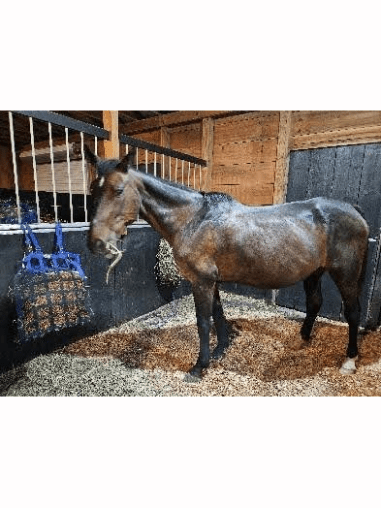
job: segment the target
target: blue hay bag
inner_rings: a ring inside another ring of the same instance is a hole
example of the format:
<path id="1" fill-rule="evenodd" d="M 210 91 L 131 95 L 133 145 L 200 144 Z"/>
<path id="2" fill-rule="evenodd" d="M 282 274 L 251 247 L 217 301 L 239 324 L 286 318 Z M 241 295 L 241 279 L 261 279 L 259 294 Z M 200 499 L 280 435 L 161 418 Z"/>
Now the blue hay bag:
<path id="1" fill-rule="evenodd" d="M 81 264 L 80 255 L 64 249 L 62 226 L 57 222 L 55 230 L 55 248 L 53 254 L 44 254 L 34 233 L 28 225 L 22 225 L 25 236 L 25 243 L 28 251 L 23 257 L 20 268 L 15 277 L 10 291 L 14 298 L 16 307 L 18 331 L 17 342 L 26 342 L 41 337 L 50 332 L 88 323 L 93 315 L 86 284 L 86 277 Z"/>

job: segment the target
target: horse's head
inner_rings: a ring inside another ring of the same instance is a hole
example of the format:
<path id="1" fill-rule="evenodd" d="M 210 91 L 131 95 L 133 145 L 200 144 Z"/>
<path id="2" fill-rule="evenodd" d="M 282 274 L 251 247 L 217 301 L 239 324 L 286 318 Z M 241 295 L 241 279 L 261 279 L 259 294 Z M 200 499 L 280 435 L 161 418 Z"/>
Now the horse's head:
<path id="1" fill-rule="evenodd" d="M 135 150 L 131 149 L 128 155 L 121 159 L 101 159 L 95 155 L 85 146 L 85 156 L 88 162 L 94 166 L 97 172 L 97 179 L 93 182 L 91 190 L 93 206 L 89 236 L 89 247 L 95 253 L 99 253 L 111 258 L 118 249 L 117 242 L 127 234 L 127 225 L 137 220 L 141 203 L 141 199 L 136 187 L 136 181 L 129 171 L 133 164 L 135 154 Z"/>

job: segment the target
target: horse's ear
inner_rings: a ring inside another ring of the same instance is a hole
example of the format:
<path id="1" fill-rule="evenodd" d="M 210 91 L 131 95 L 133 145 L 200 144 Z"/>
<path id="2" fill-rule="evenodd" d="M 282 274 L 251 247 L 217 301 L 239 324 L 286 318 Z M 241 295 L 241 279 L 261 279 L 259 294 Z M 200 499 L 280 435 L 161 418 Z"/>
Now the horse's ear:
<path id="1" fill-rule="evenodd" d="M 91 164 L 95 167 L 97 167 L 98 163 L 98 157 L 91 151 L 87 145 L 84 145 L 84 155 L 87 162 Z M 72 149 L 73 155 L 81 157 L 82 155 L 81 144 L 79 143 L 74 143 Z"/>
<path id="2" fill-rule="evenodd" d="M 129 151 L 120 161 L 117 167 L 120 171 L 127 172 L 129 168 L 133 167 L 135 164 L 135 162 L 136 148 L 132 146 L 129 146 Z"/>

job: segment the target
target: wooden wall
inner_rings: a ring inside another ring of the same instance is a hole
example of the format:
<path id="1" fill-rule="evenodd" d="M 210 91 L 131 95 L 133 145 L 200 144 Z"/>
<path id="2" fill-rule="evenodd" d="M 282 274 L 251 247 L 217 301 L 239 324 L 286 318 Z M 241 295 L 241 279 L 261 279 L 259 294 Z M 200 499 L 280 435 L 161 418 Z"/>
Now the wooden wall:
<path id="1" fill-rule="evenodd" d="M 141 132 L 132 135 L 138 138 L 161 144 L 166 140 L 166 146 L 176 150 L 206 159 L 208 163 L 208 169 L 202 170 L 201 187 L 206 190 L 227 192 L 243 202 L 249 204 L 271 204 L 273 199 L 277 151 L 277 142 L 279 126 L 279 112 L 257 112 L 218 118 L 203 118 L 199 121 L 188 124 L 171 127 L 163 127 L 145 132 Z M 196 187 L 200 187 L 200 176 L 197 169 L 196 180 Z"/>
<path id="2" fill-rule="evenodd" d="M 12 156 L 11 149 L 5 146 L 0 145 L 0 189 L 14 189 L 14 181 L 12 161 Z"/>
<path id="3" fill-rule="evenodd" d="M 245 204 L 264 205 L 284 202 L 287 185 L 288 165 L 290 151 L 323 147 L 381 142 L 381 111 L 259 111 L 255 112 L 203 111 L 183 111 L 131 123 L 119 128 L 119 132 L 199 157 L 208 161 L 208 167 L 191 175 L 190 183 L 205 190 L 228 192 Z M 0 188 L 13 188 L 13 174 L 10 148 L 0 146 Z M 19 175 L 20 189 L 33 189 L 32 169 L 30 163 L 28 168 L 20 168 Z M 166 178 L 171 173 L 173 180 L 176 169 L 174 160 L 165 159 L 165 165 L 160 155 L 156 161 L 161 164 L 160 170 Z M 145 154 L 143 150 L 139 152 L 139 163 L 145 163 Z M 177 180 L 181 182 L 181 168 L 179 167 Z M 153 163 L 153 155 L 149 154 L 148 163 Z M 122 156 L 125 152 L 124 146 L 119 148 Z"/>
<path id="4" fill-rule="evenodd" d="M 146 133 L 142 122 L 125 129 L 125 133 L 160 144 L 165 140 L 165 146 L 206 159 L 208 163 L 208 169 L 203 171 L 202 187 L 206 190 L 228 192 L 245 204 L 263 205 L 284 202 L 287 185 L 288 163 L 290 151 L 322 147 L 381 142 L 381 111 L 262 111 L 246 113 L 196 112 L 177 112 L 173 114 L 173 122 L 170 115 L 164 115 L 165 125 L 155 125 L 154 121 L 145 122 Z"/>
<path id="5" fill-rule="evenodd" d="M 292 120 L 290 145 L 290 149 L 294 150 L 343 145 L 372 143 L 381 141 L 381 112 L 377 111 L 303 111 L 292 113 Z"/>

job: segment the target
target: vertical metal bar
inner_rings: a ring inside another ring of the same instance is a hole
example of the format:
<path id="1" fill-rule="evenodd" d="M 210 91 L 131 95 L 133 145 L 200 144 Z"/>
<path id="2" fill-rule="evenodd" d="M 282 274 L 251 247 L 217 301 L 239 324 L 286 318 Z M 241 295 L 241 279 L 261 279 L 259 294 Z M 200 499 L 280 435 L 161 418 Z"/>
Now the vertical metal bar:
<path id="1" fill-rule="evenodd" d="M 182 175 L 181 182 L 184 186 L 184 160 L 182 160 Z"/>
<path id="2" fill-rule="evenodd" d="M 202 190 L 202 167 L 200 163 L 199 167 L 200 179 L 200 185 L 199 190 Z"/>
<path id="3" fill-rule="evenodd" d="M 148 173 L 148 151 L 146 148 L 145 153 L 145 172 Z"/>
<path id="4" fill-rule="evenodd" d="M 129 152 L 129 147 L 127 143 L 125 146 L 125 150 L 126 156 Z"/>
<path id="5" fill-rule="evenodd" d="M 178 171 L 178 160 L 176 157 L 175 168 L 175 180 L 177 183 Z"/>
<path id="6" fill-rule="evenodd" d="M 190 170 L 191 164 L 189 161 L 188 166 L 188 188 L 190 185 Z"/>
<path id="7" fill-rule="evenodd" d="M 165 157 L 163 153 L 162 155 L 162 163 L 161 174 L 161 178 L 164 178 L 165 170 L 164 163 L 165 165 Z"/>
<path id="8" fill-rule="evenodd" d="M 193 164 L 193 188 L 196 189 L 196 166 L 197 165 Z"/>
<path id="9" fill-rule="evenodd" d="M 48 123 L 49 137 L 50 154 L 51 168 L 52 177 L 53 193 L 54 210 L 55 218 L 55 222 L 59 222 L 58 221 L 57 198 L 56 193 L 55 177 L 54 162 L 53 144 L 52 135 L 52 127 L 50 122 Z"/>
<path id="10" fill-rule="evenodd" d="M 97 136 L 94 136 L 94 140 L 95 144 L 94 147 L 94 151 L 95 155 L 98 155 L 98 140 Z"/>
<path id="11" fill-rule="evenodd" d="M 9 120 L 10 133 L 12 153 L 13 168 L 16 198 L 17 215 L 18 221 L 21 225 L 21 212 L 19 192 L 19 186 L 17 168 L 16 154 L 15 145 L 14 134 L 13 117 L 12 112 L 8 112 Z"/>
<path id="12" fill-rule="evenodd" d="M 169 179 L 171 182 L 171 166 L 172 160 L 171 156 L 169 156 Z"/>
<path id="13" fill-rule="evenodd" d="M 72 197 L 71 176 L 70 156 L 69 145 L 68 129 L 66 126 L 65 128 L 66 149 L 67 161 L 68 181 L 69 191 L 69 196 L 70 218 L 70 222 L 73 223 L 74 221 L 74 217 L 73 206 Z"/>
<path id="14" fill-rule="evenodd" d="M 85 163 L 84 142 L 84 133 L 80 131 L 81 145 L 81 150 L 82 174 L 83 184 L 84 202 L 84 206 L 85 222 L 88 222 L 87 198 L 88 187 L 89 183 L 89 173 L 88 171 L 86 175 Z"/>
<path id="15" fill-rule="evenodd" d="M 154 175 L 156 178 L 157 174 L 157 154 L 158 153 L 154 152 Z"/>
<path id="16" fill-rule="evenodd" d="M 137 146 L 136 151 L 136 168 L 138 171 L 139 159 L 139 149 Z"/>
<path id="17" fill-rule="evenodd" d="M 38 189 L 37 168 L 35 150 L 34 132 L 33 119 L 32 117 L 29 117 L 30 129 L 31 144 L 32 154 L 32 160 L 34 177 L 35 189 L 36 208 L 37 212 L 37 222 L 40 223 L 41 221 Z"/>

